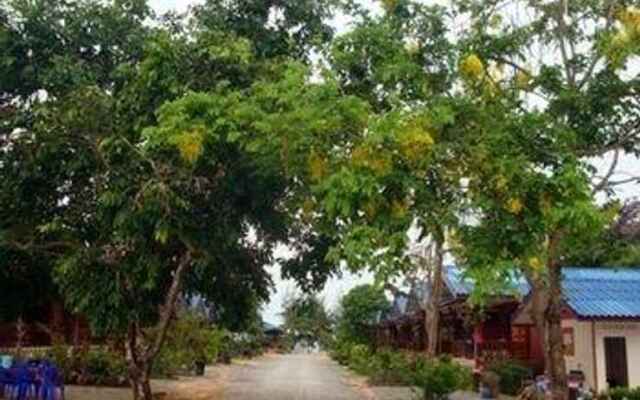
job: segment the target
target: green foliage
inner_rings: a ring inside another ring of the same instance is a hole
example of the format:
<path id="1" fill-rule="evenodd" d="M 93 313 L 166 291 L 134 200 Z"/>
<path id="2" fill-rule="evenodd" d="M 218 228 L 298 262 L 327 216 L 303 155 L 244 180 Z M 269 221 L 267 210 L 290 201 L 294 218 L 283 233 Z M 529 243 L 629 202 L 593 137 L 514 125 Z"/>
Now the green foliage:
<path id="1" fill-rule="evenodd" d="M 416 370 L 415 384 L 424 390 L 425 399 L 434 399 L 434 400 L 446 398 L 446 396 L 456 390 L 469 390 L 472 386 L 473 380 L 471 370 L 448 358 L 441 358 L 439 359 L 426 359 L 418 363 Z"/>
<path id="2" fill-rule="evenodd" d="M 291 297 L 285 301 L 283 315 L 284 319 L 283 328 L 287 336 L 291 337 L 293 342 L 303 340 L 314 343 L 318 343 L 323 346 L 327 344 L 331 331 L 331 321 L 329 316 L 322 301 L 314 295 L 303 295 L 298 297 Z"/>
<path id="3" fill-rule="evenodd" d="M 390 309 L 390 304 L 384 293 L 384 289 L 369 285 L 361 285 L 350 290 L 340 301 L 340 310 L 337 322 L 337 334 L 344 340 L 370 345 L 372 340 L 372 334 L 371 329 L 378 321 L 381 315 Z"/>
<path id="4" fill-rule="evenodd" d="M 499 379 L 500 392 L 506 394 L 514 396 L 519 394 L 524 381 L 532 376 L 532 372 L 530 369 L 518 362 L 513 360 L 499 360 L 487 366 L 487 370 L 496 373 L 500 380 Z"/>
<path id="5" fill-rule="evenodd" d="M 640 399 L 640 387 L 632 388 L 616 387 L 618 388 L 613 388 L 608 390 L 605 394 L 609 399 L 614 400 L 636 400 Z"/>
<path id="6" fill-rule="evenodd" d="M 207 364 L 215 363 L 218 359 L 223 346 L 225 331 L 212 326 L 200 316 L 192 312 L 183 312 L 174 322 L 167 333 L 166 343 L 161 352 L 155 368 L 156 373 L 162 375 L 171 375 L 179 372 L 192 371 L 195 362 L 203 362 Z"/>
<path id="7" fill-rule="evenodd" d="M 52 347 L 48 354 L 43 354 L 44 358 L 50 358 L 53 363 L 58 367 L 63 375 L 66 384 L 92 385 L 105 386 L 123 386 L 127 384 L 128 380 L 128 369 L 124 354 L 112 351 L 106 348 L 76 349 L 61 345 L 57 345 Z"/>
<path id="8" fill-rule="evenodd" d="M 393 385 L 413 385 L 415 382 L 417 371 L 408 356 L 400 352 L 388 349 L 378 349 L 369 360 L 369 365 L 366 372 L 369 376 L 372 384 L 384 386 Z"/>
<path id="9" fill-rule="evenodd" d="M 367 376 L 372 384 L 385 386 L 394 385 L 407 385 L 420 387 L 429 399 L 439 399 L 456 390 L 469 390 L 472 385 L 472 373 L 470 369 L 459 364 L 448 358 L 426 358 L 420 355 L 410 354 L 390 349 L 379 349 L 372 351 L 367 345 L 359 344 L 343 340 L 337 340 L 332 347 L 331 356 L 340 363 L 349 367 L 358 373 Z"/>

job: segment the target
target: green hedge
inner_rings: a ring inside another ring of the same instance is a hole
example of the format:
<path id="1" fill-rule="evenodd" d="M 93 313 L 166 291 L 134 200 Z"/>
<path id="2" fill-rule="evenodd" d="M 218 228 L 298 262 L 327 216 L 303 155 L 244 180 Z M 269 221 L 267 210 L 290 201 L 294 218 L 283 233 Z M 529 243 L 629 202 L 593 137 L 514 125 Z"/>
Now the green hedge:
<path id="1" fill-rule="evenodd" d="M 502 360 L 491 363 L 486 369 L 493 372 L 500 378 L 499 385 L 501 393 L 502 393 L 514 396 L 519 394 L 523 381 L 524 381 L 532 376 L 532 371 L 527 367 L 513 360 Z"/>
<path id="2" fill-rule="evenodd" d="M 338 341 L 334 344 L 331 354 L 334 359 L 340 363 L 347 366 L 359 374 L 367 376 L 373 385 L 407 385 L 420 387 L 424 390 L 426 398 L 433 399 L 439 399 L 456 390 L 468 389 L 472 388 L 472 373 L 470 369 L 459 364 L 446 357 L 430 359 L 419 355 L 411 355 L 389 349 L 380 349 L 374 352 L 366 345 L 352 343 L 347 341 Z"/>
<path id="3" fill-rule="evenodd" d="M 632 388 L 628 388 L 618 387 L 609 390 L 604 396 L 598 396 L 608 398 L 612 400 L 640 400 L 640 387 Z"/>

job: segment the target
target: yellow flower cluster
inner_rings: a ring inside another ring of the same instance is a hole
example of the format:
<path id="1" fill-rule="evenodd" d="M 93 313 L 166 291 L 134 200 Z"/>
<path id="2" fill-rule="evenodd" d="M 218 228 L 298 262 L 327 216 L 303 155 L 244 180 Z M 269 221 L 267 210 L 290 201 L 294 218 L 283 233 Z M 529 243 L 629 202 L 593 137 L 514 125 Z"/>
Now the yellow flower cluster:
<path id="1" fill-rule="evenodd" d="M 378 175 L 385 175 L 390 171 L 392 166 L 391 159 L 387 156 L 376 151 L 367 145 L 361 145 L 354 149 L 352 155 L 352 161 L 354 165 L 370 169 Z"/>
<path id="2" fill-rule="evenodd" d="M 203 142 L 203 134 L 202 130 L 197 129 L 190 132 L 186 132 L 182 134 L 177 138 L 176 143 L 182 159 L 189 164 L 194 164 L 199 159 L 202 154 L 204 149 Z"/>
<path id="3" fill-rule="evenodd" d="M 435 142 L 431 133 L 423 126 L 417 123 L 413 123 L 408 126 L 406 130 L 400 134 L 399 141 L 400 152 L 405 158 L 412 162 L 416 162 L 427 155 L 433 146 Z"/>
<path id="4" fill-rule="evenodd" d="M 476 81 L 482 79 L 485 69 L 484 64 L 478 56 L 474 54 L 470 54 L 460 62 L 459 68 L 460 72 L 465 79 L 472 80 Z"/>
<path id="5" fill-rule="evenodd" d="M 400 219 L 406 216 L 406 215 L 408 208 L 407 203 L 406 205 L 404 201 L 397 200 L 392 201 L 391 210 L 391 214 L 393 218 Z"/>
<path id="6" fill-rule="evenodd" d="M 606 49 L 607 57 L 615 64 L 621 66 L 626 58 L 631 52 L 639 50 L 640 36 L 640 9 L 633 7 L 628 7 L 617 14 L 617 18 L 622 26 L 618 31 L 610 40 Z"/>
<path id="7" fill-rule="evenodd" d="M 540 271 L 543 267 L 544 266 L 541 260 L 537 257 L 530 257 L 528 261 L 529 266 L 535 271 Z"/>
<path id="8" fill-rule="evenodd" d="M 386 12 L 388 13 L 392 13 L 396 8 L 398 4 L 398 0 L 382 0 L 382 5 Z"/>
<path id="9" fill-rule="evenodd" d="M 517 198 L 511 198 L 507 203 L 506 207 L 509 212 L 513 214 L 520 214 L 524 206 L 521 200 Z"/>
<path id="10" fill-rule="evenodd" d="M 327 161 L 325 157 L 324 157 L 314 150 L 312 150 L 310 156 L 309 154 L 308 163 L 309 173 L 312 180 L 317 182 L 324 178 L 327 174 L 328 170 Z"/>
<path id="11" fill-rule="evenodd" d="M 618 14 L 618 19 L 622 24 L 629 34 L 636 37 L 640 35 L 640 9 L 631 6 L 627 8 Z"/>
<path id="12" fill-rule="evenodd" d="M 518 71 L 515 76 L 515 84 L 517 88 L 521 90 L 525 90 L 529 89 L 531 84 L 532 78 L 531 74 L 529 72 L 521 70 L 518 70 Z"/>

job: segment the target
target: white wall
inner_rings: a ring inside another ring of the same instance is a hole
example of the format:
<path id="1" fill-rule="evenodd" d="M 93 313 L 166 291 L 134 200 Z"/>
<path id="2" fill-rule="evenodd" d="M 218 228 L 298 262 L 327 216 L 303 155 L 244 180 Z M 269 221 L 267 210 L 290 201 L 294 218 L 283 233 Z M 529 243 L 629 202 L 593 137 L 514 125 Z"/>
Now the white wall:
<path id="1" fill-rule="evenodd" d="M 563 320 L 562 327 L 574 327 L 574 333 L 575 355 L 566 357 L 567 371 L 574 370 L 583 370 L 588 386 L 595 389 L 593 362 L 594 356 L 593 349 L 592 332 L 595 331 L 595 348 L 597 380 L 597 390 L 601 391 L 607 389 L 606 378 L 606 370 L 604 348 L 604 337 L 626 337 L 629 386 L 633 387 L 640 386 L 640 322 L 611 321 L 611 322 L 598 321 L 594 323 L 590 321 Z"/>

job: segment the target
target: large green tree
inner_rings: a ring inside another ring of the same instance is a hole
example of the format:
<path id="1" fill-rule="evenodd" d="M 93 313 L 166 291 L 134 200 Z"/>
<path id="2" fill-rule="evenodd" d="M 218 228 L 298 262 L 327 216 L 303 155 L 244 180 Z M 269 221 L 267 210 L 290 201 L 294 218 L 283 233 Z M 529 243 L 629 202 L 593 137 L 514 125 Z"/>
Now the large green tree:
<path id="1" fill-rule="evenodd" d="M 198 295 L 210 301 L 222 319 L 238 319 L 267 297 L 270 279 L 264 267 L 272 262 L 272 246 L 290 235 L 286 205 L 288 180 L 277 153 L 252 141 L 255 120 L 242 100 L 254 94 L 267 103 L 277 100 L 252 89 L 253 82 L 281 79 L 286 60 L 307 61 L 310 50 L 330 37 L 331 30 L 325 21 L 334 5 L 330 2 L 314 2 L 312 9 L 298 2 L 207 2 L 188 15 L 157 20 L 144 1 L 81 2 L 15 0 L 2 9 L 0 40 L 2 51 L 0 98 L 3 116 L 0 138 L 1 202 L 0 248 L 18 255 L 1 259 L 3 275 L 16 265 L 33 273 L 40 266 L 30 260 L 43 260 L 42 275 L 52 274 L 69 307 L 88 316 L 95 333 L 125 335 L 133 397 L 151 398 L 149 375 L 180 297 Z M 279 15 L 275 29 L 272 25 L 271 15 Z M 268 46 L 260 37 L 271 36 Z"/>
<path id="2" fill-rule="evenodd" d="M 608 1 L 574 1 L 560 0 L 547 2 L 507 1 L 484 2 L 480 1 L 455 1 L 452 9 L 457 18 L 466 22 L 458 34 L 460 50 L 464 54 L 459 67 L 465 82 L 465 92 L 473 97 L 480 117 L 477 142 L 470 160 L 470 197 L 477 224 L 469 224 L 461 243 L 473 254 L 466 259 L 473 267 L 486 266 L 475 271 L 487 288 L 509 276 L 506 271 L 515 269 L 528 276 L 532 282 L 536 323 L 544 334 L 546 367 L 551 379 L 554 398 L 566 397 L 566 378 L 560 321 L 561 295 L 561 269 L 572 249 L 599 233 L 608 220 L 595 204 L 594 195 L 600 192 L 612 193 L 616 185 L 623 183 L 613 178 L 621 154 L 637 155 L 640 143 L 640 105 L 638 101 L 638 77 L 631 60 L 638 55 L 639 13 L 636 2 Z M 588 158 L 610 156 L 613 160 L 611 167 L 596 177 Z"/>
<path id="3" fill-rule="evenodd" d="M 303 342 L 325 345 L 331 333 L 331 321 L 330 316 L 323 302 L 317 295 L 311 294 L 295 296 L 286 299 L 283 305 L 283 311 L 282 315 L 284 319 L 283 327 L 287 336 L 289 336 L 292 343 Z"/>
<path id="4" fill-rule="evenodd" d="M 384 292 L 384 289 L 370 284 L 356 286 L 341 298 L 336 324 L 336 333 L 339 340 L 346 340 L 356 343 L 372 345 L 375 338 L 373 329 L 380 321 L 383 316 L 391 309 L 391 305 Z"/>

